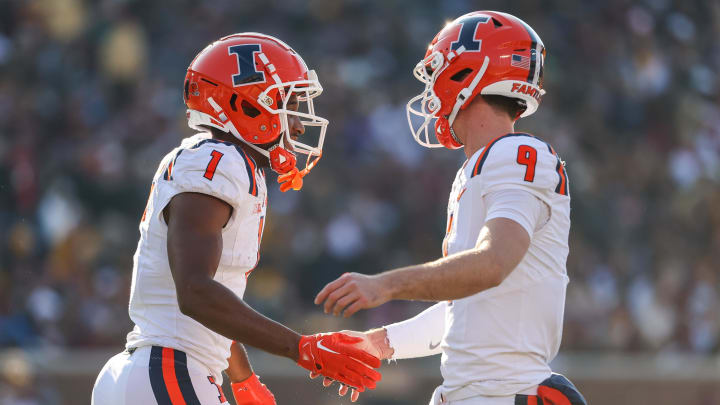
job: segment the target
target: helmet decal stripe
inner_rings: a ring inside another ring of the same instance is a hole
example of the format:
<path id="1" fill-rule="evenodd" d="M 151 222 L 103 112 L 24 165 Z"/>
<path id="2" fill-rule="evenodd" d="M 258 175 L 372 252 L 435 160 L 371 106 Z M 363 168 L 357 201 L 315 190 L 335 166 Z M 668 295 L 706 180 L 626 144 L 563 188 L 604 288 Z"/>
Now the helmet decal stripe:
<path id="1" fill-rule="evenodd" d="M 535 39 L 531 36 L 532 40 L 531 44 L 530 55 L 530 62 L 529 73 L 527 79 L 528 83 L 532 83 L 535 75 L 535 71 L 537 64 L 537 43 Z"/>
<path id="2" fill-rule="evenodd" d="M 522 20 L 517 20 L 522 23 L 522 25 L 530 38 L 530 71 L 528 74 L 527 82 L 535 84 L 534 80 L 535 78 L 535 71 L 538 65 L 538 44 L 542 44 L 542 42 L 533 29 Z"/>
<path id="3" fill-rule="evenodd" d="M 530 64 L 529 73 L 526 81 L 532 84 L 537 84 L 535 81 L 538 73 L 537 68 L 542 65 L 542 56 L 538 54 L 541 52 L 542 42 L 537 35 L 533 29 L 522 20 L 517 20 L 520 21 L 527 32 L 530 38 L 531 43 L 530 48 Z"/>
<path id="4" fill-rule="evenodd" d="M 543 53 L 543 47 L 542 43 L 538 43 L 536 47 L 536 66 L 533 78 L 533 84 L 539 87 L 540 83 L 540 78 L 542 74 L 543 65 L 544 61 L 542 51 Z"/>

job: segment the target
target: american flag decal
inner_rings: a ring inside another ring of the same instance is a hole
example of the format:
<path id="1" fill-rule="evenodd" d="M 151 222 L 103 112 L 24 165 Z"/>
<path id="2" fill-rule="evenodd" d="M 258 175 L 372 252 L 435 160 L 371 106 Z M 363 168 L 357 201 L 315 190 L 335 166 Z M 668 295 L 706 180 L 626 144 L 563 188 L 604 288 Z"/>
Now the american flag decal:
<path id="1" fill-rule="evenodd" d="M 513 54 L 511 58 L 511 66 L 526 69 L 530 69 L 530 57 L 521 55 Z"/>

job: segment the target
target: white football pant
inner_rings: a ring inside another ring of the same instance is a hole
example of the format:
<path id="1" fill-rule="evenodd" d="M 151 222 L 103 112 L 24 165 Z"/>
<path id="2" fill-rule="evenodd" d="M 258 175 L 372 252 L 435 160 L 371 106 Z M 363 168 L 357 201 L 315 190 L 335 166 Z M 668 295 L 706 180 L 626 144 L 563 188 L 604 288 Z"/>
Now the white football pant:
<path id="1" fill-rule="evenodd" d="M 224 395 L 207 368 L 181 351 L 158 346 L 146 346 L 120 353 L 111 358 L 105 365 L 98 376 L 92 394 L 92 405 L 175 405 L 179 404 L 192 405 L 228 405 Z"/>

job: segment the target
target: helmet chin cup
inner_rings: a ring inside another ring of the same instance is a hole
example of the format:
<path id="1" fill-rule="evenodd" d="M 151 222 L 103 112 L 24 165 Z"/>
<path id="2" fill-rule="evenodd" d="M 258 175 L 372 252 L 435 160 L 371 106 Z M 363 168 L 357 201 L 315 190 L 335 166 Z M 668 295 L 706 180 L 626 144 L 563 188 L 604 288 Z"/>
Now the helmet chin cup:
<path id="1" fill-rule="evenodd" d="M 275 145 L 269 149 L 269 157 L 271 169 L 280 174 L 284 174 L 289 172 L 296 167 L 296 159 L 295 155 L 291 152 L 283 148 L 278 145 Z"/>
<path id="2" fill-rule="evenodd" d="M 444 117 L 441 117 L 436 120 L 435 129 L 436 137 L 441 144 L 445 147 L 449 149 L 458 149 L 463 147 L 463 145 L 456 141 L 452 135 L 450 125 L 448 119 Z"/>

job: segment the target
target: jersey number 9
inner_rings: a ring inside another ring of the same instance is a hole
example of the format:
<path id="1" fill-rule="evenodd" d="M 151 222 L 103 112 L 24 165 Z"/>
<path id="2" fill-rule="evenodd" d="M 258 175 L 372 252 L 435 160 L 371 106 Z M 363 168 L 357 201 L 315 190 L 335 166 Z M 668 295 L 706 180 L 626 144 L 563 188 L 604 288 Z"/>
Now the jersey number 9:
<path id="1" fill-rule="evenodd" d="M 526 172 L 525 170 L 524 180 L 527 182 L 533 182 L 534 180 L 536 163 L 537 161 L 537 151 L 533 147 L 526 145 L 520 145 L 518 148 L 517 163 L 526 166 Z"/>

